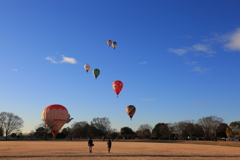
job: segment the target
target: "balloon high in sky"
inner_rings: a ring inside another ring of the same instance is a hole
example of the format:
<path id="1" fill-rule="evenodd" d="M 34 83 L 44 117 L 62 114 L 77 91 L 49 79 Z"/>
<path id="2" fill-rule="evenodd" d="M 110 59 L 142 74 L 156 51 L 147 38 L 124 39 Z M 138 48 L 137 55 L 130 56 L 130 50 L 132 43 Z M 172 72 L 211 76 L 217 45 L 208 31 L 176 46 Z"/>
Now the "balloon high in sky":
<path id="1" fill-rule="evenodd" d="M 84 68 L 86 71 L 87 73 L 90 69 L 90 65 L 89 64 L 85 64 L 84 67 Z"/>
<path id="2" fill-rule="evenodd" d="M 126 107 L 126 112 L 129 116 L 131 120 L 134 115 L 136 111 L 136 109 L 134 105 L 130 105 Z"/>
<path id="3" fill-rule="evenodd" d="M 100 74 L 100 70 L 96 68 L 96 70 L 95 68 L 92 72 L 94 77 L 97 79 L 97 78 Z"/>
<path id="4" fill-rule="evenodd" d="M 121 91 L 123 87 L 123 83 L 121 81 L 117 80 L 118 81 L 115 81 L 112 83 L 112 87 L 114 91 L 117 95 L 117 98 L 118 96 Z"/>
<path id="5" fill-rule="evenodd" d="M 111 46 L 112 45 L 112 41 L 110 40 L 107 41 L 108 46 Z"/>
<path id="6" fill-rule="evenodd" d="M 112 45 L 113 48 L 115 49 L 117 46 L 117 42 L 113 42 Z"/>

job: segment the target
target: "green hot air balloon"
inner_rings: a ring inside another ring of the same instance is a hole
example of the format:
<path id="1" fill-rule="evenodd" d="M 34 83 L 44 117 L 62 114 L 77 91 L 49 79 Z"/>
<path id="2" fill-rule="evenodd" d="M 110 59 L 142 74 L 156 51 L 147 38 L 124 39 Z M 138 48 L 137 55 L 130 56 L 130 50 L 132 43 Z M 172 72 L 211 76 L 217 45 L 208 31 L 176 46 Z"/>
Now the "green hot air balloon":
<path id="1" fill-rule="evenodd" d="M 97 79 L 98 75 L 99 77 L 100 71 L 99 69 L 98 69 L 94 69 L 92 72 L 95 78 Z"/>

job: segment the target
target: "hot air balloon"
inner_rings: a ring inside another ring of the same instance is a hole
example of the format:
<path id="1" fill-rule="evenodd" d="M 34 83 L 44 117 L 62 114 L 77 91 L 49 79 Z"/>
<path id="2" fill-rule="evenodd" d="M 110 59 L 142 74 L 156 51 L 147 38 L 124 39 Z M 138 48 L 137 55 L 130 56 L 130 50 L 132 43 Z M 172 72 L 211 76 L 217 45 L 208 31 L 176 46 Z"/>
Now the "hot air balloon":
<path id="1" fill-rule="evenodd" d="M 94 69 L 92 72 L 95 78 L 97 79 L 98 75 L 99 77 L 100 71 L 99 69 L 98 69 Z"/>
<path id="2" fill-rule="evenodd" d="M 70 118 L 70 116 L 67 109 L 63 106 L 58 104 L 54 104 L 54 105 L 47 106 L 42 112 L 42 119 L 45 123 L 51 130 L 54 137 L 57 133 L 62 127 L 65 123 L 69 123 L 73 118 Z"/>
<path id="3" fill-rule="evenodd" d="M 89 64 L 85 64 L 84 67 L 84 68 L 86 71 L 87 73 L 90 69 L 90 65 Z"/>
<path id="4" fill-rule="evenodd" d="M 117 80 L 118 81 L 114 81 L 112 84 L 112 87 L 115 92 L 117 95 L 118 98 L 118 95 L 121 91 L 123 87 L 123 83 L 121 81 Z"/>
<path id="5" fill-rule="evenodd" d="M 134 115 L 136 111 L 136 110 L 135 106 L 131 105 L 129 105 L 128 107 L 127 105 L 126 112 L 128 114 L 132 121 L 132 118 Z"/>
<path id="6" fill-rule="evenodd" d="M 113 42 L 112 45 L 113 48 L 115 49 L 117 45 L 117 43 L 115 42 Z"/>
<path id="7" fill-rule="evenodd" d="M 112 41 L 110 40 L 107 41 L 108 46 L 111 46 L 112 45 Z"/>

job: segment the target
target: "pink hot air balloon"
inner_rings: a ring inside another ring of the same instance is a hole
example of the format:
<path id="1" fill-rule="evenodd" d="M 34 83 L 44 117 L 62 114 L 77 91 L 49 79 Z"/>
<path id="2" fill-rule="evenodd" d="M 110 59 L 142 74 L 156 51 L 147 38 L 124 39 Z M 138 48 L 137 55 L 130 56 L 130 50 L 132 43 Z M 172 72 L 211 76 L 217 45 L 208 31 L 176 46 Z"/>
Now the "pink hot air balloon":
<path id="1" fill-rule="evenodd" d="M 56 104 L 48 106 L 42 111 L 42 119 L 51 130 L 54 137 L 60 129 L 61 129 L 64 124 L 69 122 L 73 119 L 71 118 L 70 120 L 70 116 L 67 109 L 63 106 L 61 105 Z"/>

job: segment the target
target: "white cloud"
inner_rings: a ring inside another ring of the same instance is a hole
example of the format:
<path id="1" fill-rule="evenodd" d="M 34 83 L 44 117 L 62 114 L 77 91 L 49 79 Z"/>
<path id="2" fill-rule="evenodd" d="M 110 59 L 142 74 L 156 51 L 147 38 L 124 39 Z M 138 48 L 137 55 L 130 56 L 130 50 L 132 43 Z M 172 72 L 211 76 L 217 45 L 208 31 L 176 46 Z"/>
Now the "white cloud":
<path id="1" fill-rule="evenodd" d="M 188 51 L 189 50 L 182 48 L 184 49 L 177 49 L 169 48 L 168 51 L 176 54 L 180 56 L 181 56 L 187 53 Z"/>
<path id="2" fill-rule="evenodd" d="M 77 63 L 76 59 L 70 57 L 66 57 L 62 55 L 63 60 L 59 63 L 67 63 L 76 64 Z"/>
<path id="3" fill-rule="evenodd" d="M 197 45 L 192 46 L 192 49 L 196 51 L 201 51 L 207 53 L 213 53 L 213 51 L 211 51 L 208 45 L 199 44 L 195 44 Z"/>
<path id="4" fill-rule="evenodd" d="M 18 69 L 14 68 L 10 70 L 14 71 L 18 71 Z"/>
<path id="5" fill-rule="evenodd" d="M 142 99 L 142 101 L 155 101 L 157 99 L 151 98 L 144 98 L 146 99 Z"/>
<path id="6" fill-rule="evenodd" d="M 176 54 L 180 56 L 182 56 L 186 54 L 188 52 L 195 53 L 195 55 L 202 55 L 208 57 L 213 55 L 211 54 L 215 54 L 214 53 L 210 48 L 208 45 L 201 44 L 197 44 L 195 45 L 194 45 L 190 47 L 185 47 L 177 49 L 173 49 L 173 48 L 168 49 L 168 51 Z M 199 52 L 206 53 L 204 54 L 199 54 Z M 206 54 L 207 52 L 207 56 Z"/>
<path id="7" fill-rule="evenodd" d="M 140 64 L 146 64 L 148 62 L 144 61 L 142 62 L 138 63 Z"/>
<path id="8" fill-rule="evenodd" d="M 197 61 L 195 61 L 185 60 L 185 64 L 189 65 L 193 65 L 197 64 Z"/>
<path id="9" fill-rule="evenodd" d="M 55 64 L 62 63 L 67 63 L 76 64 L 77 63 L 76 59 L 70 57 L 66 57 L 62 55 L 62 60 L 61 61 L 57 61 L 56 62 L 55 57 L 49 57 L 49 56 L 44 59 L 51 61 L 49 62 L 51 62 Z"/>
<path id="10" fill-rule="evenodd" d="M 240 28 L 238 28 L 235 32 L 229 35 L 229 43 L 226 44 L 225 47 L 231 50 L 238 51 L 240 51 Z"/>
<path id="11" fill-rule="evenodd" d="M 57 62 L 55 60 L 55 56 L 54 58 L 50 57 L 46 57 L 45 59 L 51 61 L 53 63 L 57 64 Z"/>
<path id="12" fill-rule="evenodd" d="M 201 72 L 199 73 L 204 73 L 210 70 L 209 68 L 203 68 L 199 66 L 195 67 L 194 68 L 192 71 Z"/>

